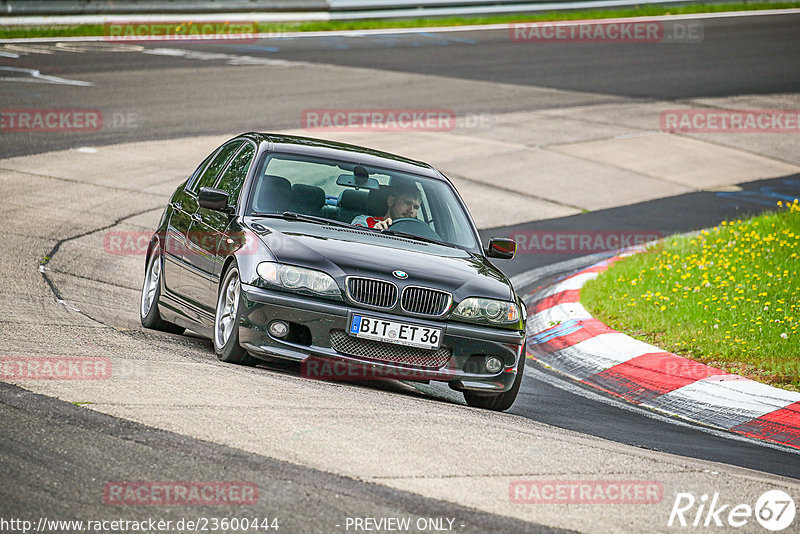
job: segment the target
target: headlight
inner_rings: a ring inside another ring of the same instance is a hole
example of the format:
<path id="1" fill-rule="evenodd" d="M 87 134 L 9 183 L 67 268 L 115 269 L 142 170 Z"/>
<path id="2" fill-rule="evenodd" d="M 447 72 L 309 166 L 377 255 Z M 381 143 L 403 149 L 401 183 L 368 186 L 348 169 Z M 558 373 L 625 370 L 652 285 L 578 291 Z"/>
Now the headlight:
<path id="1" fill-rule="evenodd" d="M 463 300 L 458 306 L 453 313 L 454 318 L 471 322 L 495 324 L 512 324 L 518 322 L 520 317 L 518 306 L 512 302 L 472 297 Z"/>
<path id="2" fill-rule="evenodd" d="M 257 267 L 256 271 L 261 279 L 271 284 L 290 290 L 309 293 L 323 296 L 341 298 L 341 293 L 334 279 L 326 273 L 314 270 L 271 262 L 262 262 Z"/>

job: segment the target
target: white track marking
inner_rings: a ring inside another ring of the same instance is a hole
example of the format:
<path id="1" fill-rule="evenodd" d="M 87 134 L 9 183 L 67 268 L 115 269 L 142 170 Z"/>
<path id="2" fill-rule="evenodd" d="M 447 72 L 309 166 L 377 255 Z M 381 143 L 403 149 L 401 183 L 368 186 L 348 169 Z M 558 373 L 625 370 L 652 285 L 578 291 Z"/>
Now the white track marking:
<path id="1" fill-rule="evenodd" d="M 569 320 L 593 319 L 592 315 L 579 303 L 565 303 L 556 305 L 541 311 L 529 317 L 527 331 L 531 334 L 537 334 L 554 326 Z"/>
<path id="2" fill-rule="evenodd" d="M 79 86 L 92 86 L 92 83 L 78 80 L 72 80 L 55 76 L 41 74 L 40 70 L 23 68 L 0 66 L 0 71 L 15 72 L 29 75 L 26 77 L 4 77 L 0 76 L 0 82 L 23 82 L 46 83 Z"/>
<path id="3" fill-rule="evenodd" d="M 332 31 L 263 33 L 251 34 L 241 37 L 248 39 L 336 37 L 351 37 L 387 34 L 429 33 L 506 30 L 509 28 L 509 24 L 496 24 L 414 28 L 399 28 Z M 74 20 L 65 15 L 63 24 L 100 24 L 110 22 L 123 23 L 127 21 L 138 23 L 151 22 L 169 22 L 190 20 L 197 21 L 238 20 L 259 21 L 259 14 L 247 14 L 242 18 L 236 18 L 237 14 L 221 13 L 208 15 L 192 14 L 181 14 L 152 16 L 145 18 L 138 15 L 132 15 L 126 19 L 121 16 L 99 16 L 93 19 L 86 16 L 75 16 Z M 800 9 L 765 10 L 656 16 L 625 18 L 626 22 L 646 21 L 695 20 L 777 15 L 788 15 L 800 13 Z M 83 36 L 79 37 L 45 37 L 0 39 L 0 43 L 45 42 L 79 42 L 108 41 L 108 36 Z M 0 26 L 54 24 L 55 17 L 32 17 L 0 17 Z M 547 10 L 562 9 L 569 5 L 562 3 L 534 4 Z M 560 25 L 575 25 L 584 24 L 588 21 L 559 21 Z M 591 8 L 598 8 L 598 2 L 580 2 Z M 590 22 L 601 23 L 604 19 L 591 19 Z M 517 4 L 517 10 L 522 8 Z"/>
<path id="4" fill-rule="evenodd" d="M 683 417 L 723 428 L 733 428 L 800 401 L 800 393 L 782 390 L 735 375 L 718 375 L 702 379 L 662 395 L 646 402 L 648 406 Z"/>
<path id="5" fill-rule="evenodd" d="M 545 358 L 545 362 L 549 364 L 566 374 L 578 380 L 582 380 L 588 377 L 645 354 L 652 353 L 665 352 L 657 347 L 631 338 L 625 334 L 617 333 L 608 333 L 592 337 L 576 344 L 553 352 Z"/>

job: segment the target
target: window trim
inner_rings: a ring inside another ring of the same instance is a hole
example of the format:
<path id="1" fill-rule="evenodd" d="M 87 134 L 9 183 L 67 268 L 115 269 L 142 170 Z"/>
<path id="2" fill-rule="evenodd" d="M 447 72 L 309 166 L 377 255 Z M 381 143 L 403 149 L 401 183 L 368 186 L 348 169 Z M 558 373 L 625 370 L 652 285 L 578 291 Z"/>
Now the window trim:
<path id="1" fill-rule="evenodd" d="M 204 171 L 208 164 L 212 161 L 214 157 L 218 152 L 220 147 L 215 150 L 205 158 L 190 177 L 184 186 L 184 192 L 192 195 L 191 188 L 198 177 Z"/>
<path id="2" fill-rule="evenodd" d="M 222 144 L 213 154 L 213 156 L 203 167 L 203 171 L 197 174 L 185 188 L 185 192 L 194 198 L 198 198 L 198 193 L 192 190 L 210 164 L 211 164 L 226 146 L 235 142 L 241 142 L 242 144 L 232 155 L 228 160 L 215 178 L 214 184 L 216 183 L 229 164 L 232 159 L 240 150 L 246 140 L 241 138 L 236 138 Z"/>
<path id="3" fill-rule="evenodd" d="M 243 139 L 243 143 L 236 152 L 229 160 L 222 171 L 220 173 L 214 183 L 213 187 L 218 189 L 218 186 L 228 169 L 233 162 L 240 154 L 244 150 L 248 143 L 253 147 L 253 153 L 250 159 L 247 170 L 245 172 L 245 178 L 240 189 L 234 204 L 230 204 L 230 197 L 229 200 L 229 206 L 237 207 L 243 191 L 244 191 L 247 180 L 258 152 L 258 148 L 255 143 L 248 139 Z"/>

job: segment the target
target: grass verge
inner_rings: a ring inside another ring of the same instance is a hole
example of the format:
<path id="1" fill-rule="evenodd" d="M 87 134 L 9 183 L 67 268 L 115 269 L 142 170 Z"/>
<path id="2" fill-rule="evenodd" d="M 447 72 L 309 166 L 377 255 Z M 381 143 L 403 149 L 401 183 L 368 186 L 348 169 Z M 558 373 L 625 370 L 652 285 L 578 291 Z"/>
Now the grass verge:
<path id="1" fill-rule="evenodd" d="M 699 4 L 679 6 L 669 6 L 649 5 L 630 8 L 595 10 L 557 11 L 532 14 L 516 14 L 476 17 L 458 17 L 401 19 L 397 20 L 375 19 L 351 21 L 288 22 L 280 23 L 257 23 L 257 32 L 265 33 L 403 28 L 496 24 L 519 22 L 531 22 L 615 18 L 721 12 L 751 10 L 800 8 L 800 2 L 769 2 L 743 3 Z M 18 38 L 51 37 L 102 36 L 108 32 L 104 24 L 88 24 L 86 25 L 38 25 L 34 26 L 10 25 L 0 27 L 0 39 Z M 176 20 L 184 24 L 190 21 L 192 15 L 176 15 Z"/>
<path id="2" fill-rule="evenodd" d="M 581 303 L 596 317 L 611 327 L 690 359 L 782 388 L 800 391 L 800 276 L 800 204 L 796 198 L 793 203 L 779 203 L 779 211 L 743 220 L 727 222 L 691 237 L 672 237 L 644 253 L 620 260 L 596 279 L 586 284 L 581 293 Z"/>

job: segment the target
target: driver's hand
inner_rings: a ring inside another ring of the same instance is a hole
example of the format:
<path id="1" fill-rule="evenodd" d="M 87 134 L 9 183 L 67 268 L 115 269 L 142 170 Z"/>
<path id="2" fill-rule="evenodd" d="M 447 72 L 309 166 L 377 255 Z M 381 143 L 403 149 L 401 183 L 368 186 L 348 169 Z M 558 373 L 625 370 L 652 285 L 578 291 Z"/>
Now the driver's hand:
<path id="1" fill-rule="evenodd" d="M 380 221 L 375 224 L 374 228 L 380 230 L 388 230 L 390 225 L 392 224 L 392 220 L 391 218 L 387 218 L 381 221 Z"/>

